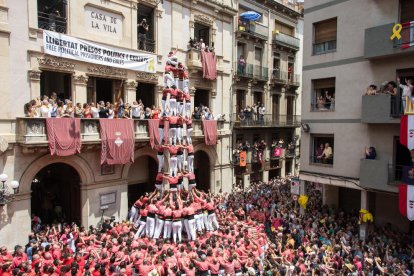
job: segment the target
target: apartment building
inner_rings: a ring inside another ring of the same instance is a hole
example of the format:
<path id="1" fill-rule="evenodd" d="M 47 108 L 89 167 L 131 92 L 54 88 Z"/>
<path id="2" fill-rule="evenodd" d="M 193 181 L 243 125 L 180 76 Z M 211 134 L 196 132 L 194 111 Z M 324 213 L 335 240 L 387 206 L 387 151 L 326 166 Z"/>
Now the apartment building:
<path id="1" fill-rule="evenodd" d="M 2 105 L 0 112 L 0 129 L 1 145 L 0 172 L 8 175 L 7 186 L 12 179 L 20 182 L 19 192 L 12 201 L 1 207 L 0 243 L 6 245 L 25 244 L 27 237 L 20 234 L 31 232 L 31 215 L 39 215 L 45 223 L 49 223 L 47 212 L 59 212 L 65 221 L 75 221 L 85 226 L 96 225 L 102 217 L 114 217 L 118 220 L 125 219 L 129 208 L 139 195 L 152 190 L 157 170 L 156 151 L 150 149 L 147 126 L 145 120 L 134 120 L 135 144 L 135 162 L 124 165 L 100 165 L 101 143 L 98 120 L 81 119 L 82 150 L 80 154 L 64 157 L 50 156 L 44 118 L 24 118 L 23 106 L 31 100 L 54 92 L 64 99 L 71 99 L 76 103 L 103 101 L 114 102 L 119 95 L 128 103 L 141 99 L 145 106 L 160 105 L 163 87 L 163 75 L 168 53 L 173 51 L 189 70 L 190 92 L 193 106 L 203 102 L 216 114 L 230 114 L 230 92 L 232 84 L 234 18 L 237 13 L 237 1 L 227 0 L 222 1 L 114 0 L 44 0 L 14 1 L 0 0 L 0 47 L 1 51 L 0 98 Z M 201 121 L 193 120 L 193 142 L 195 150 L 195 171 L 200 189 L 218 191 L 230 191 L 232 185 L 225 180 L 233 178 L 228 148 L 232 145 L 229 117 L 224 121 L 218 122 L 218 144 L 214 146 L 205 146 Z M 201 50 L 187 49 L 190 38 L 203 39 L 207 46 L 214 47 L 217 59 L 217 80 L 202 79 Z M 87 57 L 101 58 L 94 49 L 101 48 L 107 49 L 103 58 L 114 66 L 108 66 L 74 57 L 80 53 L 63 49 L 63 45 L 70 47 L 70 43 L 82 42 L 88 53 Z M 152 60 L 147 66 L 140 69 L 122 67 L 115 53 L 129 51 L 131 58 Z M 139 25 L 144 18 L 149 26 L 145 36 L 140 36 Z M 61 49 L 61 56 L 47 54 L 54 49 Z M 45 47 L 45 39 L 52 45 Z"/>
<path id="2" fill-rule="evenodd" d="M 294 1 L 262 1 L 240 0 L 238 8 L 238 17 L 235 23 L 235 37 L 234 76 L 232 104 L 233 122 L 233 164 L 236 184 L 247 187 L 251 181 L 266 181 L 274 177 L 297 173 L 299 166 L 299 146 L 300 104 L 301 86 L 303 22 L 301 4 Z M 253 12 L 261 16 L 257 21 L 245 21 L 240 15 L 246 12 Z M 242 152 L 247 157 L 239 157 Z M 239 159 L 246 159 L 245 163 Z"/>
<path id="3" fill-rule="evenodd" d="M 342 1 L 320 0 L 305 2 L 304 23 L 304 48 L 302 112 L 301 165 L 300 179 L 306 183 L 318 183 L 322 185 L 324 203 L 347 211 L 365 209 L 372 213 L 376 224 L 382 225 L 389 223 L 394 227 L 407 232 L 410 228 L 410 222 L 398 212 L 398 190 L 396 185 L 401 182 L 401 168 L 407 158 L 406 152 L 399 142 L 401 107 L 401 91 L 396 86 L 397 79 L 414 78 L 413 66 L 414 48 L 401 49 L 401 40 L 390 40 L 395 24 L 414 21 L 414 2 L 405 0 L 372 0 L 362 1 L 352 0 Z M 377 157 L 373 160 L 366 159 L 365 147 L 375 147 Z M 367 87 L 372 84 L 384 92 L 376 95 L 365 95 Z M 414 31 L 409 26 L 402 30 L 403 39 L 407 39 Z M 395 96 L 385 93 L 388 87 L 398 92 Z M 322 155 L 324 149 L 332 154 Z M 361 236 L 366 233 L 362 226 Z"/>

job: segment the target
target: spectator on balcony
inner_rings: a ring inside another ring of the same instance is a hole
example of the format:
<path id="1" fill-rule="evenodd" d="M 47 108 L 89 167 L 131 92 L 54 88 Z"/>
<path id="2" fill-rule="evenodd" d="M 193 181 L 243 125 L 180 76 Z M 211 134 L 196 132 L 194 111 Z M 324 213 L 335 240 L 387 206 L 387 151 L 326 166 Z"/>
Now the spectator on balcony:
<path id="1" fill-rule="evenodd" d="M 240 55 L 238 62 L 238 73 L 242 75 L 246 74 L 245 73 L 246 62 L 243 55 Z"/>
<path id="2" fill-rule="evenodd" d="M 92 118 L 92 114 L 91 107 L 89 104 L 85 103 L 83 106 L 83 118 Z"/>
<path id="3" fill-rule="evenodd" d="M 246 123 L 249 124 L 250 124 L 252 117 L 252 108 L 250 106 L 246 106 L 246 108 L 244 110 L 244 114 L 246 119 Z"/>
<path id="4" fill-rule="evenodd" d="M 317 157 L 324 155 L 323 154 L 324 149 L 324 145 L 323 144 L 319 144 L 321 145 L 316 149 L 315 153 L 316 159 L 316 163 L 321 163 L 321 159 Z"/>
<path id="5" fill-rule="evenodd" d="M 335 108 L 335 100 L 334 95 L 330 96 L 328 91 L 325 91 L 326 107 L 326 108 L 330 110 L 334 110 Z"/>
<path id="6" fill-rule="evenodd" d="M 376 159 L 376 151 L 375 147 L 371 147 L 373 146 L 369 147 L 365 147 L 365 151 L 366 159 L 372 159 L 372 160 Z"/>
<path id="7" fill-rule="evenodd" d="M 68 100 L 66 105 L 66 109 L 64 111 L 63 117 L 74 117 L 74 113 L 75 109 L 73 105 L 73 102 L 69 100 Z"/>
<path id="8" fill-rule="evenodd" d="M 151 108 L 147 107 L 146 109 L 145 107 L 144 115 L 144 119 L 151 119 L 152 113 Z"/>
<path id="9" fill-rule="evenodd" d="M 144 105 L 143 105 L 141 100 L 137 101 L 133 101 L 133 104 L 131 106 L 131 114 L 133 119 L 139 119 L 141 118 L 142 110 L 144 109 Z"/>
<path id="10" fill-rule="evenodd" d="M 75 118 L 83 118 L 83 115 L 84 111 L 80 102 L 78 102 L 75 107 L 75 109 L 74 114 Z"/>
<path id="11" fill-rule="evenodd" d="M 158 109 L 154 104 L 151 109 L 151 118 L 154 119 L 159 119 L 160 114 L 160 110 L 159 106 Z"/>
<path id="12" fill-rule="evenodd" d="M 199 43 L 199 47 L 203 52 L 205 50 L 206 46 L 206 44 L 204 42 L 202 38 L 200 38 Z"/>
<path id="13" fill-rule="evenodd" d="M 320 95 L 317 100 L 317 109 L 320 110 L 327 110 L 326 105 L 326 99 L 321 95 Z"/>
<path id="14" fill-rule="evenodd" d="M 54 7 L 45 6 L 43 12 L 48 16 L 49 26 L 48 30 L 52 31 L 56 31 L 57 30 L 56 25 L 56 21 L 57 17 L 61 17 L 59 10 Z"/>
<path id="15" fill-rule="evenodd" d="M 195 49 L 196 47 L 196 43 L 193 38 L 190 37 L 190 39 L 188 43 L 188 47 L 187 45 L 188 50 Z"/>
<path id="16" fill-rule="evenodd" d="M 397 81 L 398 85 L 402 90 L 402 100 L 404 111 L 406 106 L 406 101 L 407 97 L 412 98 L 414 89 L 413 84 L 412 86 L 413 80 L 411 79 L 405 79 L 405 85 L 400 82 L 400 78 L 397 78 Z"/>
<path id="17" fill-rule="evenodd" d="M 142 50 L 146 51 L 147 45 L 146 46 L 147 40 L 147 34 L 149 30 L 149 24 L 148 26 L 147 21 L 144 17 L 138 25 L 138 29 L 139 45 L 139 49 Z"/>
<path id="18" fill-rule="evenodd" d="M 54 118 L 57 117 L 57 107 L 58 109 L 57 103 L 56 101 L 52 101 L 50 98 L 50 117 Z"/>
<path id="19" fill-rule="evenodd" d="M 48 118 L 46 117 L 51 117 L 50 114 L 49 103 L 47 99 L 44 99 L 42 102 L 40 109 L 40 110 L 41 117 Z"/>
<path id="20" fill-rule="evenodd" d="M 260 105 L 258 109 L 259 122 L 260 124 L 264 124 L 264 119 L 266 108 L 265 110 L 264 104 L 260 104 Z"/>
<path id="21" fill-rule="evenodd" d="M 105 106 L 105 103 L 102 101 L 100 101 L 98 106 L 99 114 L 99 118 L 108 118 L 108 110 Z"/>
<path id="22" fill-rule="evenodd" d="M 90 105 L 91 109 L 92 117 L 95 118 L 100 118 L 99 113 L 99 104 L 98 106 L 94 105 L 96 104 L 92 102 Z"/>
<path id="23" fill-rule="evenodd" d="M 329 143 L 325 143 L 325 146 L 322 155 L 317 156 L 317 159 L 319 159 L 323 162 L 321 163 L 327 164 L 331 162 L 329 162 L 332 157 L 333 153 L 332 148 Z"/>
<path id="24" fill-rule="evenodd" d="M 389 81 L 391 82 L 388 82 L 385 88 L 385 93 L 388 94 L 392 96 L 396 96 L 398 91 L 397 90 L 397 84 L 393 81 Z"/>
<path id="25" fill-rule="evenodd" d="M 376 95 L 377 93 L 377 86 L 372 84 L 370 85 L 369 85 L 366 91 L 365 95 Z"/>

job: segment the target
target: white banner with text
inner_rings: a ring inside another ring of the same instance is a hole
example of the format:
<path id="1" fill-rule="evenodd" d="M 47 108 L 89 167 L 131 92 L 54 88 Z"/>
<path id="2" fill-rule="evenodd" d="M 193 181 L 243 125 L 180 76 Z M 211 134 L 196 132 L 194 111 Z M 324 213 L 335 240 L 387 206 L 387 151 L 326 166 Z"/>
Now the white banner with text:
<path id="1" fill-rule="evenodd" d="M 148 54 L 122 49 L 80 39 L 54 32 L 43 30 L 44 35 L 43 39 L 44 43 L 44 52 L 51 55 L 69 59 L 77 60 L 97 64 L 132 70 L 138 71 L 142 71 L 150 73 L 155 73 L 155 55 Z"/>

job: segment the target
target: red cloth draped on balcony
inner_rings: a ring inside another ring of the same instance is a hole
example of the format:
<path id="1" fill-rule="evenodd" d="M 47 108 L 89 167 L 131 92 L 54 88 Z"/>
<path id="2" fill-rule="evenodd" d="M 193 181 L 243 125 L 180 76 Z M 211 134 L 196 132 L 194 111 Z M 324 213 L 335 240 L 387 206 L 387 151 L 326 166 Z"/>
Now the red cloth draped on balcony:
<path id="1" fill-rule="evenodd" d="M 202 120 L 203 124 L 203 130 L 205 138 L 205 144 L 208 145 L 216 145 L 217 143 L 217 121 L 215 120 Z"/>
<path id="2" fill-rule="evenodd" d="M 68 156 L 80 153 L 81 147 L 80 122 L 80 118 L 46 118 L 46 123 L 48 140 L 50 152 L 51 155 L 64 156 Z"/>
<path id="3" fill-rule="evenodd" d="M 110 165 L 115 164 L 125 164 L 134 161 L 134 147 L 135 143 L 134 134 L 134 124 L 133 120 L 129 119 L 99 119 L 102 151 L 101 152 L 101 164 L 106 163 Z"/>
<path id="4" fill-rule="evenodd" d="M 216 67 L 217 63 L 217 59 L 215 53 L 213 52 L 209 52 L 201 51 L 202 59 L 203 78 L 210 80 L 216 80 L 217 76 L 217 71 Z"/>
<path id="5" fill-rule="evenodd" d="M 148 122 L 148 128 L 150 139 L 150 144 L 152 149 L 154 149 L 155 145 L 159 145 L 160 143 L 159 129 L 159 124 L 160 120 L 158 119 L 149 119 Z"/>

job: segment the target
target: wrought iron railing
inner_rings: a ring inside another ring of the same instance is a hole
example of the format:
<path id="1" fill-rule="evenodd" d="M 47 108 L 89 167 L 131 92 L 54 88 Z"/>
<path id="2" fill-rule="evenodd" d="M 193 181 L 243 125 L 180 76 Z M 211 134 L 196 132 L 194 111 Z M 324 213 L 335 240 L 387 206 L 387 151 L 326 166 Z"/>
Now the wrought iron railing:
<path id="1" fill-rule="evenodd" d="M 139 33 L 138 38 L 138 50 L 155 53 L 156 44 L 155 40 L 147 38 L 146 37 L 145 35 L 140 35 Z"/>
<path id="2" fill-rule="evenodd" d="M 313 155 L 311 155 L 310 158 L 310 163 L 313 164 L 328 165 L 333 166 L 334 162 L 334 157 L 332 156 L 328 158 L 320 157 Z"/>
<path id="3" fill-rule="evenodd" d="M 276 68 L 272 70 L 272 74 L 271 79 L 272 77 L 272 81 L 279 83 L 291 85 L 295 86 L 299 86 L 300 84 L 301 75 L 299 74 L 292 74 L 285 71 L 282 71 Z"/>
<path id="4" fill-rule="evenodd" d="M 249 78 L 253 78 L 253 65 L 251 64 L 236 62 L 235 65 L 236 76 L 241 77 Z"/>
<path id="5" fill-rule="evenodd" d="M 251 23 L 243 22 L 244 23 L 239 23 L 238 27 L 238 31 L 253 35 L 254 36 L 267 40 L 267 39 L 269 35 L 269 31 L 267 26 L 264 26 L 260 24 L 255 23 Z"/>
<path id="6" fill-rule="evenodd" d="M 255 65 L 253 69 L 253 78 L 260 80 L 267 81 L 269 78 L 268 72 L 268 68 L 263 66 Z"/>
<path id="7" fill-rule="evenodd" d="M 67 27 L 67 18 L 63 17 L 56 13 L 50 12 L 51 13 L 44 12 L 40 12 L 39 10 L 38 15 L 38 28 L 42 29 L 56 32 L 61 33 L 66 33 Z"/>
<path id="8" fill-rule="evenodd" d="M 300 115 L 274 115 L 270 114 L 258 115 L 244 113 L 242 114 L 232 114 L 232 122 L 234 122 L 234 125 L 240 127 L 300 127 Z"/>

